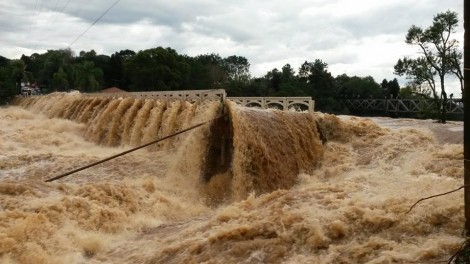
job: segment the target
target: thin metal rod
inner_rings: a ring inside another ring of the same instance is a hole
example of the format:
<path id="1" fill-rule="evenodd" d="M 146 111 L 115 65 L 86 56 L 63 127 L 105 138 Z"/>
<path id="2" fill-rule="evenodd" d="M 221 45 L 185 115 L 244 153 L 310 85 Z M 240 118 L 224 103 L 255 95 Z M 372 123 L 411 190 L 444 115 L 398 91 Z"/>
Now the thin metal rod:
<path id="1" fill-rule="evenodd" d="M 137 150 L 151 145 L 170 138 L 176 136 L 180 134 L 196 128 L 222 117 L 223 116 L 219 116 L 219 117 L 213 119 L 205 122 L 200 123 L 182 130 L 175 133 L 156 140 L 137 147 L 128 150 L 109 157 L 104 159 L 85 166 L 81 167 L 60 175 L 45 180 L 45 182 L 51 182 L 64 177 L 83 170 L 97 165 L 113 159 L 124 155 Z"/>

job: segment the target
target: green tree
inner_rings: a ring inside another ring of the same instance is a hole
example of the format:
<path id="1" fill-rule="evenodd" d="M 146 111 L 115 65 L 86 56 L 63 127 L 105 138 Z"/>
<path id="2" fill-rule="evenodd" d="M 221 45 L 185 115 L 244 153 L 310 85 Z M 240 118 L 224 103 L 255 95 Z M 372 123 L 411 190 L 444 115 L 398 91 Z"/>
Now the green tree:
<path id="1" fill-rule="evenodd" d="M 89 61 L 94 63 L 95 67 L 99 68 L 102 70 L 103 74 L 103 85 L 109 87 L 113 86 L 115 82 L 111 77 L 111 73 L 110 56 L 99 54 L 97 54 L 95 50 L 91 49 L 93 50 L 87 51 L 82 51 L 79 53 L 79 57 L 75 58 L 75 63 L 81 63 L 85 61 Z"/>
<path id="2" fill-rule="evenodd" d="M 29 56 L 23 55 L 21 56 L 21 60 L 24 62 L 26 67 L 25 70 L 26 71 L 30 73 L 32 77 L 32 81 L 36 82 L 37 83 L 41 83 L 41 79 L 40 81 L 42 70 L 43 72 L 45 58 L 44 54 L 33 53 L 33 54 Z"/>
<path id="3" fill-rule="evenodd" d="M 338 103 L 335 99 L 338 94 L 337 86 L 334 78 L 328 70 L 328 64 L 319 59 L 315 59 L 314 62 L 304 62 L 299 69 L 298 73 L 299 85 L 303 91 L 305 91 L 306 95 L 311 96 L 316 102 L 316 108 L 322 111 L 332 112 L 339 107 Z"/>
<path id="4" fill-rule="evenodd" d="M 190 68 L 189 76 L 188 77 L 188 82 L 184 86 L 185 88 L 197 90 L 207 89 L 212 87 L 212 81 L 210 77 L 205 64 L 200 61 L 196 58 L 188 56 L 184 56 Z"/>
<path id="5" fill-rule="evenodd" d="M 295 81 L 296 77 L 295 75 L 295 71 L 290 64 L 287 64 L 283 66 L 281 71 L 282 73 L 282 78 L 283 82 L 288 82 Z"/>
<path id="6" fill-rule="evenodd" d="M 308 96 L 308 93 L 304 90 L 301 88 L 306 88 L 299 83 L 299 80 L 290 64 L 287 64 L 282 67 L 280 74 L 281 79 L 281 83 L 279 87 L 279 90 L 273 95 L 278 96 Z"/>
<path id="7" fill-rule="evenodd" d="M 100 68 L 95 67 L 94 63 L 90 61 L 85 61 L 74 65 L 74 88 L 82 92 L 94 92 L 100 90 L 102 87 L 101 83 L 103 72 Z M 63 81 L 63 79 L 60 79 L 60 72 L 58 72 L 59 75 L 57 79 L 60 81 Z"/>
<path id="8" fill-rule="evenodd" d="M 400 89 L 400 98 L 407 99 L 423 98 L 426 99 L 431 97 L 431 89 L 425 85 L 419 85 L 415 83 L 411 82 L 404 86 L 406 87 Z"/>
<path id="9" fill-rule="evenodd" d="M 428 81 L 428 84 L 435 83 L 434 76 L 438 78 L 440 90 L 440 122 L 445 123 L 446 119 L 447 94 L 445 88 L 445 76 L 452 73 L 456 66 L 452 61 L 453 54 L 457 54 L 457 59 L 459 53 L 457 40 L 450 38 L 455 31 L 458 25 L 457 12 L 446 11 L 438 14 L 434 17 L 432 25 L 425 29 L 412 25 L 408 31 L 405 42 L 411 45 L 418 46 L 423 55 L 417 59 L 399 60 L 395 68 L 396 72 L 409 75 L 410 74 L 420 80 L 422 76 L 414 76 L 412 75 L 417 73 L 427 75 L 426 78 L 432 78 L 434 81 Z M 405 65 L 397 65 L 402 63 Z"/>
<path id="10" fill-rule="evenodd" d="M 388 90 L 384 90 L 387 91 L 392 97 L 393 98 L 398 98 L 400 91 L 400 86 L 397 79 L 395 77 L 393 80 L 389 82 L 388 86 Z"/>
<path id="11" fill-rule="evenodd" d="M 250 74 L 249 70 L 250 64 L 246 58 L 241 56 L 237 56 L 233 55 L 223 59 L 222 62 L 223 68 L 225 69 L 227 80 L 226 79 L 227 84 L 222 88 L 226 89 L 228 94 L 235 94 L 244 89 L 245 86 L 249 83 L 250 79 Z"/>
<path id="12" fill-rule="evenodd" d="M 108 63 L 108 72 L 104 73 L 106 77 L 105 79 L 108 86 L 117 86 L 125 90 L 128 90 L 131 83 L 131 81 L 129 77 L 129 73 L 126 71 L 125 64 L 137 54 L 134 51 L 128 49 L 124 50 L 119 51 L 121 52 L 116 52 L 110 56 Z"/>
<path id="13" fill-rule="evenodd" d="M 170 48 L 157 47 L 156 48 L 140 51 L 133 57 L 126 61 L 125 65 L 126 73 L 128 74 L 132 84 L 129 89 L 133 91 L 176 90 L 181 89 L 188 81 L 191 68 L 183 56 L 178 55 L 176 51 Z"/>
<path id="14" fill-rule="evenodd" d="M 276 68 L 274 68 L 265 75 L 264 77 L 266 80 L 268 84 L 269 93 L 271 94 L 275 94 L 279 92 L 282 82 L 282 73 Z"/>
<path id="15" fill-rule="evenodd" d="M 25 71 L 26 67 L 25 63 L 21 60 L 11 60 L 10 63 L 10 76 L 14 77 L 15 82 L 15 86 L 19 94 L 21 92 L 21 88 L 22 82 L 29 82 L 31 79 L 31 75 L 27 72 Z"/>
<path id="16" fill-rule="evenodd" d="M 227 76 L 229 80 L 234 81 L 238 81 L 246 83 L 248 83 L 248 82 L 250 78 L 250 74 L 249 67 L 250 69 L 250 64 L 246 58 L 241 56 L 239 56 L 233 55 L 223 59 L 223 64 L 227 72 Z"/>
<path id="17" fill-rule="evenodd" d="M 117 52 L 116 52 L 110 56 L 109 65 L 109 70 L 107 76 L 106 74 L 108 81 L 107 86 L 117 86 L 119 87 L 127 90 L 127 85 L 125 85 L 125 80 L 124 82 L 125 77 L 124 66 L 124 60 L 122 56 Z"/>
<path id="18" fill-rule="evenodd" d="M 377 83 L 371 76 L 363 77 L 353 76 L 351 77 L 344 74 L 335 78 L 339 91 L 340 98 L 350 99 L 351 98 L 359 98 L 363 99 L 376 98 L 385 98 L 385 91 L 383 87 L 385 84 L 386 79 L 382 82 L 382 86 Z M 391 82 L 387 82 L 386 87 L 388 88 Z"/>
<path id="19" fill-rule="evenodd" d="M 15 84 L 16 80 L 16 79 L 13 73 L 13 68 L 10 60 L 0 56 L 0 104 L 2 104 L 7 103 L 9 99 L 18 94 L 19 94 L 19 92 Z"/>
<path id="20" fill-rule="evenodd" d="M 31 74 L 25 70 L 26 68 L 25 64 L 22 60 L 17 59 L 13 60 L 8 60 L 7 64 L 3 63 L 0 67 L 0 102 L 3 103 L 7 102 L 8 98 L 10 98 L 21 93 L 21 87 L 23 82 L 28 82 L 32 80 Z"/>
<path id="21" fill-rule="evenodd" d="M 53 74 L 52 84 L 52 88 L 57 91 L 67 91 L 71 88 L 70 87 L 68 79 L 68 75 L 65 72 L 63 68 L 64 67 L 59 67 L 59 71 Z"/>
<path id="22" fill-rule="evenodd" d="M 229 78 L 228 71 L 223 59 L 217 54 L 206 54 L 202 55 L 198 55 L 195 59 L 200 66 L 199 72 L 201 79 L 205 84 L 205 89 L 223 89 L 228 82 Z M 236 68 L 233 64 L 234 71 L 232 74 L 232 78 L 236 78 Z M 192 76 L 191 80 L 194 80 L 195 76 Z"/>
<path id="23" fill-rule="evenodd" d="M 462 98 L 463 98 L 464 88 L 464 78 L 462 70 L 462 58 L 463 54 L 460 52 L 456 50 L 455 50 L 450 53 L 451 72 L 459 79 L 461 91 Z"/>
<path id="24" fill-rule="evenodd" d="M 49 50 L 45 53 L 33 59 L 40 63 L 41 68 L 37 74 L 37 82 L 43 85 L 48 88 L 51 88 L 54 73 L 58 72 L 59 68 L 62 67 L 67 73 L 69 81 L 73 78 L 73 74 L 72 65 L 74 61 L 74 56 L 73 52 L 69 49 L 64 49 L 60 50 Z"/>
<path id="25" fill-rule="evenodd" d="M 384 92 L 384 97 L 387 98 L 387 99 L 392 97 L 391 92 L 390 94 L 389 81 L 386 80 L 388 79 L 383 79 L 382 83 L 380 85 L 381 87 Z"/>
<path id="26" fill-rule="evenodd" d="M 425 87 L 430 90 L 438 106 L 439 104 L 439 97 L 436 90 L 436 83 L 434 77 L 436 75 L 436 71 L 431 67 L 426 58 L 422 57 L 415 59 L 406 58 L 399 59 L 397 63 L 394 67 L 395 73 L 401 76 L 406 75 L 408 79 L 411 79 L 411 87 Z"/>
<path id="27" fill-rule="evenodd" d="M 0 55 L 0 67 L 7 67 L 9 64 L 10 60 L 7 58 Z"/>
<path id="28" fill-rule="evenodd" d="M 80 51 L 79 54 L 79 58 L 83 59 L 84 60 L 90 61 L 94 61 L 97 55 L 96 51 L 92 49 L 93 50 L 87 51 L 89 52 L 85 51 Z"/>

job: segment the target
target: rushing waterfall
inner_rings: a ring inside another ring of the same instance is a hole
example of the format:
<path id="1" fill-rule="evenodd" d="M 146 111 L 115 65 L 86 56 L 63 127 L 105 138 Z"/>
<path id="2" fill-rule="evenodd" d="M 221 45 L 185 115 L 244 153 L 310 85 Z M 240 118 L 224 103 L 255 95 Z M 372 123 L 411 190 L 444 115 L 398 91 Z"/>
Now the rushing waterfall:
<path id="1" fill-rule="evenodd" d="M 79 122 L 95 111 L 99 111 L 86 124 L 86 139 L 107 146 L 136 146 L 174 133 L 189 126 L 195 115 L 202 119 L 211 120 L 223 111 L 229 112 L 228 118 L 217 120 L 207 129 L 206 138 L 197 142 L 185 143 L 203 152 L 197 155 L 189 149 L 188 156 L 180 159 L 182 163 L 197 156 L 206 162 L 193 169 L 211 186 L 212 176 L 225 175 L 224 200 L 232 199 L 232 195 L 227 195 L 227 189 L 232 189 L 233 199 L 240 200 L 247 197 L 250 192 L 262 193 L 273 191 L 279 188 L 290 188 L 296 183 L 298 174 L 302 172 L 311 172 L 322 158 L 323 152 L 319 133 L 315 125 L 316 119 L 311 113 L 252 110 L 238 107 L 232 103 L 227 103 L 227 107 L 224 111 L 219 102 L 208 102 L 202 104 L 179 101 L 167 102 L 162 100 L 136 99 L 130 97 L 110 99 L 106 98 L 92 98 L 78 94 L 66 96 L 62 94 L 53 94 L 45 97 L 28 98 L 18 104 L 40 112 L 41 108 L 50 109 L 44 112 L 51 117 L 59 117 Z M 181 141 L 179 136 L 176 140 L 172 138 L 157 144 L 149 149 L 171 150 L 180 147 Z M 104 101 L 107 106 L 100 107 L 100 100 Z M 222 196 L 211 189 L 211 195 Z M 44 100 L 55 106 L 49 108 Z M 288 139 L 292 144 L 284 144 Z"/>
<path id="2" fill-rule="evenodd" d="M 410 125 L 403 128 L 384 128 L 367 119 L 311 113 L 245 108 L 228 101 L 187 102 L 150 99 L 96 97 L 75 93 L 56 93 L 51 95 L 16 99 L 14 106 L 0 107 L 0 263 L 434 263 L 448 259 L 461 246 L 463 222 L 463 191 L 422 202 L 409 213 L 408 209 L 418 199 L 450 190 L 463 185 L 463 149 L 461 144 L 437 143 L 431 130 L 415 121 L 396 119 L 388 121 Z M 50 183 L 43 182 L 49 178 L 203 122 L 208 122 L 200 127 L 167 140 Z M 422 121 L 429 127 L 439 125 L 439 133 L 456 132 L 462 123 L 435 124 L 430 121 Z"/>

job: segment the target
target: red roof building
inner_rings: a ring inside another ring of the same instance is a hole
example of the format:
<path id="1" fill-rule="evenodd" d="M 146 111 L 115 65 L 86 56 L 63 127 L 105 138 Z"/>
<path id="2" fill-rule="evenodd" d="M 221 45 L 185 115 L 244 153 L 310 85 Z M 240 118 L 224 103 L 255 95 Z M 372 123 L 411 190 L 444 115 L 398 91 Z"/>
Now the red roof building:
<path id="1" fill-rule="evenodd" d="M 101 90 L 101 93 L 126 93 L 128 92 L 117 87 L 111 87 L 109 88 L 108 88 Z"/>

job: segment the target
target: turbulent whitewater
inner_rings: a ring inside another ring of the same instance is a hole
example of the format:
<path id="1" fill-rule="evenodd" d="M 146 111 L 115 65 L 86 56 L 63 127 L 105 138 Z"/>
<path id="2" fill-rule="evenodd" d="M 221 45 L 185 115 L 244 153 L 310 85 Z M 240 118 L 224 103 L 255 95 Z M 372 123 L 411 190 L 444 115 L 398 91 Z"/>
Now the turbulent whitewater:
<path id="1" fill-rule="evenodd" d="M 430 129 L 420 128 L 384 129 L 368 119 L 340 118 L 330 115 L 244 108 L 229 102 L 196 103 L 147 99 L 91 97 L 76 93 L 60 93 L 46 96 L 17 99 L 16 106 L 0 107 L 0 262 L 7 263 L 337 263 L 434 263 L 448 258 L 461 246 L 463 222 L 463 193 L 459 192 L 423 202 L 406 215 L 409 208 L 417 199 L 459 187 L 463 181 L 463 145 L 437 142 Z M 186 133 L 50 183 L 44 183 L 46 179 L 206 121 L 204 125 Z"/>

